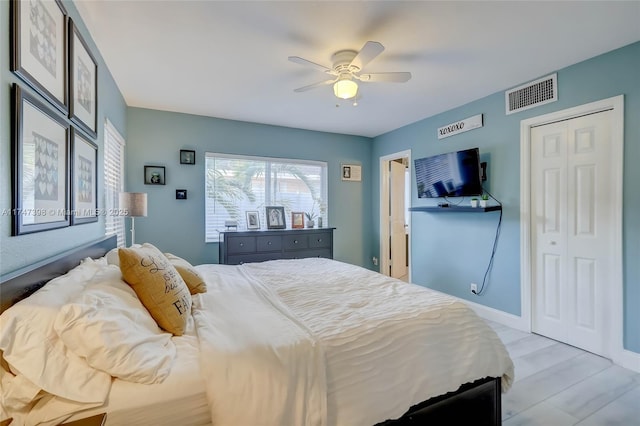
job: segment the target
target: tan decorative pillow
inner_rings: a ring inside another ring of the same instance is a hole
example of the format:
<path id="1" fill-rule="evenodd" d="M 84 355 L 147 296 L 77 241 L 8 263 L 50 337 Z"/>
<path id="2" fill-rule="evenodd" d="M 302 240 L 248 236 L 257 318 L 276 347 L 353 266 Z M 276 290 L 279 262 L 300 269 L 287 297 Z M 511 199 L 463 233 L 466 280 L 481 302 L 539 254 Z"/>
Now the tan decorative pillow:
<path id="1" fill-rule="evenodd" d="M 182 335 L 185 330 L 188 317 L 191 313 L 191 297 L 187 286 L 179 274 L 164 255 L 154 245 L 146 244 L 142 247 L 134 248 L 119 248 L 119 255 L 120 267 L 123 278 L 133 289 L 142 303 L 160 327 L 175 335 Z"/>
<path id="2" fill-rule="evenodd" d="M 191 294 L 202 293 L 206 293 L 206 283 L 202 277 L 189 262 L 184 259 L 169 253 L 164 253 L 167 258 L 176 269 L 188 287 Z"/>

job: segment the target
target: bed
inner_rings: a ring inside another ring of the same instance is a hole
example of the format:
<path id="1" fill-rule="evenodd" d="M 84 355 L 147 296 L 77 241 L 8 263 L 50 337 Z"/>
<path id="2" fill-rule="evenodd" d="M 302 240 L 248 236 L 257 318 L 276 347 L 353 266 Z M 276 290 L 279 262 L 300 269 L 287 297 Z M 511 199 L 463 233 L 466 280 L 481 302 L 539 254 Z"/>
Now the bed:
<path id="1" fill-rule="evenodd" d="M 154 367 L 154 374 L 165 370 L 163 380 L 144 384 L 128 379 L 110 377 L 105 399 L 88 400 L 89 390 L 81 392 L 83 383 L 64 392 L 78 391 L 82 396 L 53 395 L 40 389 L 38 396 L 46 395 L 16 417 L 21 424 L 55 424 L 107 412 L 106 425 L 133 424 L 225 425 L 230 424 L 386 425 L 405 424 L 452 424 L 501 425 L 501 392 L 508 390 L 513 380 L 513 364 L 497 335 L 463 303 L 436 292 L 385 277 L 376 273 L 329 259 L 280 260 L 244 265 L 199 265 L 194 268 L 206 283 L 207 292 L 192 295 L 190 313 L 180 336 L 158 338 L 175 353 L 165 369 Z M 93 243 L 1 278 L 0 291 L 3 312 L 0 321 L 6 332 L 8 312 L 45 294 L 45 290 L 72 276 L 69 293 L 84 294 L 83 281 L 98 282 L 97 276 L 117 275 L 117 269 L 105 259 L 115 246 L 115 237 Z M 20 378 L 20 369 L 3 361 L 3 403 L 10 400 L 11 381 Z M 60 298 L 59 304 L 68 305 L 59 288 L 45 300 Z M 5 331 L 0 347 L 12 349 Z M 49 321 L 60 313 L 48 310 Z M 131 366 L 120 364 L 115 367 L 131 371 Z"/>

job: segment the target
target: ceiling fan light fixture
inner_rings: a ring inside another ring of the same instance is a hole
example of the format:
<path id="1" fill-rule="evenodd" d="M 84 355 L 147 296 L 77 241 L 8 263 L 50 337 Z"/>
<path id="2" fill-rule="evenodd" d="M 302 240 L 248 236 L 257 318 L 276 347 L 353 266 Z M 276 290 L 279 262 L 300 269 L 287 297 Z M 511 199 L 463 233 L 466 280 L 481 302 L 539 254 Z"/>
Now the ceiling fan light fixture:
<path id="1" fill-rule="evenodd" d="M 333 86 L 335 96 L 341 99 L 350 99 L 355 97 L 358 90 L 358 86 L 356 82 L 352 80 L 348 76 L 340 78 Z"/>

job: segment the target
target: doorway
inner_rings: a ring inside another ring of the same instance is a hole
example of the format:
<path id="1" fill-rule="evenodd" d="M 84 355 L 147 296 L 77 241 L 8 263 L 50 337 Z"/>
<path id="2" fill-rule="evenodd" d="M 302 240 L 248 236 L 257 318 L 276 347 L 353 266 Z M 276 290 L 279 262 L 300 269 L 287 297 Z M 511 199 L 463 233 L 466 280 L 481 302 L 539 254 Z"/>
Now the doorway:
<path id="1" fill-rule="evenodd" d="M 411 151 L 405 151 L 385 156 L 380 158 L 380 174 L 381 178 L 380 205 L 380 272 L 385 275 L 400 279 L 409 283 L 411 279 L 410 256 L 410 218 L 408 211 L 411 202 L 410 191 L 411 178 L 410 169 Z"/>
<path id="2" fill-rule="evenodd" d="M 622 97 L 618 97 L 523 121 L 521 127 L 522 147 L 522 193 L 521 206 L 523 285 L 523 316 L 529 316 L 531 331 L 576 346 L 605 357 L 614 358 L 616 351 L 622 350 L 622 144 Z"/>

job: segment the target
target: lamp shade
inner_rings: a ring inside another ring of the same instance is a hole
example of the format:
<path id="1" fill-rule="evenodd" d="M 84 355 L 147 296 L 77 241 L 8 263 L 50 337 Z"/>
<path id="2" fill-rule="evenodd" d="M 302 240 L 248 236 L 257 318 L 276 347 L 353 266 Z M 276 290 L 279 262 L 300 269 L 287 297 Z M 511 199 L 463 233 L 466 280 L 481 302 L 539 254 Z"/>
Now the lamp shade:
<path id="1" fill-rule="evenodd" d="M 333 87 L 335 96 L 342 99 L 349 99 L 355 97 L 357 93 L 358 87 L 357 83 L 349 78 L 342 78 L 336 82 Z"/>
<path id="2" fill-rule="evenodd" d="M 119 194 L 119 209 L 126 211 L 125 216 L 136 217 L 147 217 L 147 193 L 124 192 Z"/>

